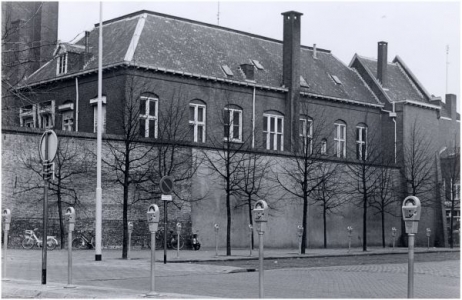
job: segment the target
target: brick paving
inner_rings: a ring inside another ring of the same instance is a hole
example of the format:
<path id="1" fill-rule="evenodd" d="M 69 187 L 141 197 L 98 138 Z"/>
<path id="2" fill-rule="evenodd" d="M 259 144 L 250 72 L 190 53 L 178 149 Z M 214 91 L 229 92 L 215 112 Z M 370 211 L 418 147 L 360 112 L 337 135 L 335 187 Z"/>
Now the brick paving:
<path id="1" fill-rule="evenodd" d="M 67 282 L 67 251 L 52 251 L 48 253 L 48 279 L 47 286 L 40 286 L 41 262 L 41 250 L 9 250 L 7 262 L 7 276 L 11 281 L 2 283 L 2 297 L 13 298 L 137 298 L 149 291 L 150 281 L 149 251 L 132 251 L 132 260 L 120 260 L 121 250 L 103 251 L 103 262 L 94 262 L 94 251 L 75 251 L 74 257 L 73 283 L 79 287 L 71 290 L 62 288 Z M 405 298 L 407 289 L 407 264 L 402 263 L 390 264 L 373 264 L 363 265 L 277 269 L 265 271 L 265 296 L 269 298 Z M 220 261 L 230 259 L 248 259 L 249 250 L 236 250 L 231 258 L 223 255 L 215 256 L 215 251 L 183 251 L 178 260 L 174 251 L 168 253 L 169 263 L 165 265 L 161 262 L 163 258 L 163 251 L 156 251 L 156 291 L 161 293 L 160 298 L 224 297 L 229 298 L 258 298 L 258 272 L 244 272 L 246 268 L 207 264 L 206 261 Z M 415 296 L 419 298 L 460 298 L 460 270 L 459 261 L 442 261 L 438 262 L 415 262 Z M 323 257 L 327 255 L 345 255 L 345 249 L 330 250 L 310 249 L 311 253 L 306 255 Z M 267 250 L 264 257 L 297 257 L 296 252 L 284 250 Z M 369 254 L 384 254 L 384 250 L 377 249 L 377 251 L 371 250 Z M 359 250 L 348 255 L 363 255 Z M 188 260 L 201 261 L 201 264 L 189 263 Z"/>

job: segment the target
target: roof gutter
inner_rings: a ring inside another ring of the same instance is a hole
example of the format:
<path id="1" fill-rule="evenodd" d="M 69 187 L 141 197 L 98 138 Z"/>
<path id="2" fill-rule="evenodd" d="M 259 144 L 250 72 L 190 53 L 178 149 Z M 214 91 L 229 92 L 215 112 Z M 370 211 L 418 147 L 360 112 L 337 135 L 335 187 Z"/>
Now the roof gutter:
<path id="1" fill-rule="evenodd" d="M 412 100 L 401 100 L 399 101 L 394 101 L 394 103 L 402 103 L 411 105 L 426 108 L 438 110 L 441 110 L 441 107 L 439 106 L 434 105 Z"/>
<path id="2" fill-rule="evenodd" d="M 308 96 L 316 98 L 319 98 L 341 102 L 358 105 L 363 106 L 378 108 L 382 108 L 385 106 L 382 104 L 377 104 L 367 103 L 349 99 L 330 96 L 326 96 L 312 93 L 305 92 L 301 92 L 301 95 Z"/>

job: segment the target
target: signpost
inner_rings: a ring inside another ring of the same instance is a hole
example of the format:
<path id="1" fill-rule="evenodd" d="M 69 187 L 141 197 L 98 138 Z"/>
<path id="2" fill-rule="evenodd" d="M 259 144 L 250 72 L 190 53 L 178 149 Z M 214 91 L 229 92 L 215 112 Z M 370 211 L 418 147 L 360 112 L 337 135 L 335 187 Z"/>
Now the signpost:
<path id="1" fill-rule="evenodd" d="M 167 262 L 167 201 L 172 201 L 173 199 L 171 194 L 173 190 L 174 182 L 174 181 L 173 177 L 169 176 L 166 176 L 162 177 L 159 184 L 160 190 L 162 194 L 161 196 L 161 200 L 164 201 L 164 264 L 168 263 Z"/>
<path id="2" fill-rule="evenodd" d="M 47 213 L 48 191 L 49 181 L 53 176 L 54 171 L 52 167 L 53 165 L 52 163 L 56 156 L 58 148 L 58 140 L 55 132 L 51 130 L 46 130 L 43 134 L 40 140 L 39 147 L 39 156 L 43 166 L 44 191 L 43 214 L 42 255 L 42 270 L 41 283 L 46 285 L 47 253 Z"/>

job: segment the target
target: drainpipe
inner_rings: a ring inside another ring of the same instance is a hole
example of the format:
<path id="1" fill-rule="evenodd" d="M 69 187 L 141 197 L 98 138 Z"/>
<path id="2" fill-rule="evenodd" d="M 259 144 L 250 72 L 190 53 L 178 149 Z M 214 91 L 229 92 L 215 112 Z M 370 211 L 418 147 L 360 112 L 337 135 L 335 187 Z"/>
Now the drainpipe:
<path id="1" fill-rule="evenodd" d="M 76 76 L 75 80 L 76 92 L 76 99 L 75 103 L 76 103 L 75 122 L 75 131 L 78 132 L 78 128 L 79 112 L 79 92 L 78 83 L 78 79 Z"/>
<path id="2" fill-rule="evenodd" d="M 253 92 L 252 107 L 252 148 L 255 148 L 255 105 L 256 91 L 256 87 L 254 84 L 253 88 Z"/>
<path id="3" fill-rule="evenodd" d="M 394 123 L 394 154 L 395 160 L 394 158 L 395 165 L 397 162 L 397 127 L 396 118 L 395 107 L 395 103 L 393 102 L 392 104 L 393 108 L 394 118 L 392 119 Z"/>

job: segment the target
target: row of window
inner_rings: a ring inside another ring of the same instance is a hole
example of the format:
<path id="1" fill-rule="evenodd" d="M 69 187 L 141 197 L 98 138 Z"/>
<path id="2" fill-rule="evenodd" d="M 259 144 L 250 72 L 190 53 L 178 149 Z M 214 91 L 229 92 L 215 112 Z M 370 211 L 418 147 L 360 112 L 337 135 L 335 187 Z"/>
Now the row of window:
<path id="1" fill-rule="evenodd" d="M 268 150 L 284 151 L 284 117 L 276 112 L 268 112 L 263 114 L 263 126 L 262 135 L 263 147 Z M 144 96 L 140 98 L 139 123 L 140 137 L 158 138 L 158 98 Z M 55 128 L 54 113 L 54 100 L 21 108 L 20 112 L 21 126 L 28 127 L 36 127 L 35 110 L 38 106 L 38 128 Z M 193 142 L 206 143 L 206 105 L 197 99 L 189 103 L 189 125 L 190 137 Z M 243 142 L 243 110 L 237 106 L 228 106 L 223 110 L 224 140 L 239 143 Z M 313 153 L 313 119 L 305 117 L 301 117 L 299 123 L 300 147 L 305 152 Z M 346 158 L 346 124 L 342 121 L 335 121 L 334 126 L 334 153 L 336 157 Z M 362 160 L 367 159 L 367 126 L 359 123 L 356 127 L 356 158 Z M 63 116 L 61 130 L 74 131 L 74 115 L 72 102 L 66 102 L 57 108 Z M 96 99 L 92 99 L 89 103 L 94 105 L 94 132 L 97 132 L 97 110 Z M 322 139 L 318 151 L 323 155 L 327 155 L 327 139 Z M 106 110 L 105 99 L 103 99 L 103 131 L 105 131 L 106 123 Z"/>

